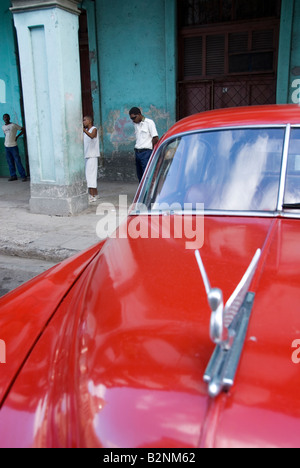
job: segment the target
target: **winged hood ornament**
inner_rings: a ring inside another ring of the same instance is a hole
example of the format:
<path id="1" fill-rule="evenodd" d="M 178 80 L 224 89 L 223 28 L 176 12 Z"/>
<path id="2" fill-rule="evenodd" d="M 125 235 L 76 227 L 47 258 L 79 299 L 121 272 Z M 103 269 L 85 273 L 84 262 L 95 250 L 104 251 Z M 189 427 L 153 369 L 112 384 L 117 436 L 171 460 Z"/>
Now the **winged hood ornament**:
<path id="1" fill-rule="evenodd" d="M 238 361 L 235 356 L 234 361 L 237 361 L 235 367 L 228 370 L 228 365 L 233 363 L 231 348 L 235 345 L 235 351 L 240 356 L 246 333 L 249 318 L 254 298 L 254 294 L 249 292 L 249 288 L 257 267 L 261 254 L 261 248 L 257 250 L 241 280 L 224 306 L 222 291 L 218 288 L 212 288 L 201 257 L 199 250 L 194 251 L 201 274 L 205 288 L 209 305 L 211 310 L 210 329 L 210 338 L 217 346 L 204 376 L 204 380 L 210 383 L 209 392 L 211 396 L 216 396 L 222 389 L 226 389 L 232 385 Z M 230 375 L 228 378 L 228 371 Z"/>

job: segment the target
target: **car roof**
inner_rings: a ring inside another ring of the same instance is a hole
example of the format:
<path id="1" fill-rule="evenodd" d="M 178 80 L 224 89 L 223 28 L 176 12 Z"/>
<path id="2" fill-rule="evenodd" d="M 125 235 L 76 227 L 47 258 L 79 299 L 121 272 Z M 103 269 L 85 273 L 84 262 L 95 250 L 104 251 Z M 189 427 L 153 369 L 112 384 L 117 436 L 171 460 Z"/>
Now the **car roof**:
<path id="1" fill-rule="evenodd" d="M 164 136 L 163 140 L 172 136 L 183 133 L 195 131 L 201 129 L 205 129 L 236 126 L 261 125 L 285 125 L 289 123 L 293 125 L 300 124 L 300 105 L 290 104 L 285 105 L 274 105 L 256 106 L 229 108 L 203 112 L 185 118 L 179 121 L 168 130 Z"/>

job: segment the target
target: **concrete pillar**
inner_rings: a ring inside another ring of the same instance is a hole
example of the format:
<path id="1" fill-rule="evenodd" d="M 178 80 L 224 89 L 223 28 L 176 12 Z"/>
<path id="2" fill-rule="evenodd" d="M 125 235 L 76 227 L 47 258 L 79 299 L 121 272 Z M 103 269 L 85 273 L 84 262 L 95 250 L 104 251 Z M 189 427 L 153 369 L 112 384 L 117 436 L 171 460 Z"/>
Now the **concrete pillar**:
<path id="1" fill-rule="evenodd" d="M 82 125 L 81 87 L 78 36 L 78 17 L 77 0 L 56 0 L 52 1 L 32 0 L 12 0 L 12 11 L 17 32 L 24 103 L 31 181 L 31 191 L 30 208 L 32 212 L 53 215 L 66 216 L 78 213 L 88 206 L 84 168 Z"/>

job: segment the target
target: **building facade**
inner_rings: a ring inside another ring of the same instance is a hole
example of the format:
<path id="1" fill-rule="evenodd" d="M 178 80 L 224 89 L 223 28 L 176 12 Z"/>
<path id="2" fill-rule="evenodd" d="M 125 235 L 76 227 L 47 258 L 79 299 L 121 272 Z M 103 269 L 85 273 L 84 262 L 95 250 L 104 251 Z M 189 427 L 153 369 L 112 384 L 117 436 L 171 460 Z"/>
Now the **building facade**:
<path id="1" fill-rule="evenodd" d="M 10 114 L 12 121 L 22 126 L 23 124 L 22 99 L 19 69 L 18 52 L 14 29 L 12 12 L 9 9 L 11 5 L 10 0 L 2 0 L 0 7 L 0 29 L 2 33 L 2 46 L 0 49 L 0 98 L 1 128 L 3 124 L 2 117 L 4 113 Z M 8 166 L 5 159 L 4 142 L 4 134 L 0 128 L 0 176 L 5 177 L 9 176 Z M 24 168 L 26 165 L 27 160 L 26 153 L 26 143 L 22 137 L 19 141 L 19 149 Z"/>
<path id="2" fill-rule="evenodd" d="M 19 139 L 20 152 L 31 177 L 31 211 L 66 215 L 78 212 L 85 208 L 87 201 L 84 177 L 84 162 L 82 144 L 82 114 L 92 114 L 101 136 L 100 177 L 118 180 L 135 180 L 134 148 L 134 129 L 127 113 L 132 106 L 140 107 L 143 114 L 156 122 L 160 136 L 178 119 L 194 113 L 216 108 L 273 103 L 294 103 L 300 101 L 300 0 L 242 0 L 151 0 L 114 0 L 110 2 L 102 0 L 2 0 L 0 7 L 0 21 L 3 38 L 0 54 L 0 110 L 11 115 L 12 120 L 26 127 L 26 139 Z M 8 176 L 4 153 L 3 139 L 0 134 L 0 176 Z"/>

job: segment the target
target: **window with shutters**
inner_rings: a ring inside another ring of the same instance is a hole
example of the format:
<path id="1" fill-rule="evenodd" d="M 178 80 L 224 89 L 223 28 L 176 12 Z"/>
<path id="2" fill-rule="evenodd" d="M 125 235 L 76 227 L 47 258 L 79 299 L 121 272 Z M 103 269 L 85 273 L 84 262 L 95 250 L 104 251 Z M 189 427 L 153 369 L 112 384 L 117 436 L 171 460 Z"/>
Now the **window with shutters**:
<path id="1" fill-rule="evenodd" d="M 179 41 L 180 55 L 180 80 L 187 80 L 217 77 L 221 75 L 226 75 L 268 73 L 276 71 L 280 10 L 280 0 L 179 0 L 179 9 L 178 13 L 180 29 Z"/>
<path id="2" fill-rule="evenodd" d="M 277 27 L 270 25 L 265 29 L 247 30 L 236 32 L 212 33 L 210 34 L 206 33 L 193 37 L 184 37 L 183 79 L 206 78 L 223 75 L 242 74 L 252 74 L 270 72 L 275 72 L 277 55 L 274 53 L 277 49 Z"/>
<path id="3" fill-rule="evenodd" d="M 251 105 L 275 104 L 276 100 L 276 78 L 281 0 L 177 0 L 178 10 L 178 55 L 177 110 L 178 118 L 211 109 Z"/>
<path id="4" fill-rule="evenodd" d="M 239 33 L 233 33 L 228 35 L 228 49 L 229 53 L 228 68 L 228 73 L 251 73 L 267 71 L 274 71 L 274 53 L 275 43 L 274 39 L 275 33 L 274 29 L 268 29 L 266 30 L 254 31 Z"/>
<path id="5" fill-rule="evenodd" d="M 203 76 L 202 58 L 203 40 L 202 36 L 196 37 L 184 38 L 184 75 L 193 77 L 196 76 Z"/>

